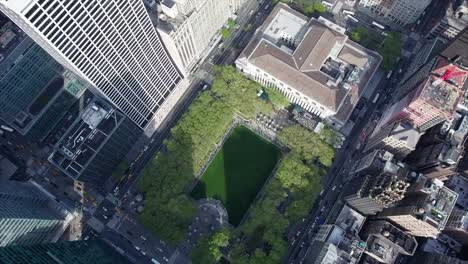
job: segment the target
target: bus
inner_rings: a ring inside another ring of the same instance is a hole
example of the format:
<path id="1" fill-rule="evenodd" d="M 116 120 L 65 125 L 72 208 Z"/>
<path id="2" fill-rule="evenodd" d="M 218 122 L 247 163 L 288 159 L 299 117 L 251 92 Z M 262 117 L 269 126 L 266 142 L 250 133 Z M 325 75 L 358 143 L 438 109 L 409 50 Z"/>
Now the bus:
<path id="1" fill-rule="evenodd" d="M 377 93 L 372 102 L 374 105 L 376 103 L 380 95 L 381 94 Z"/>
<path id="2" fill-rule="evenodd" d="M 355 13 L 351 11 L 347 10 L 343 10 L 343 14 L 350 15 L 354 15 Z"/>
<path id="3" fill-rule="evenodd" d="M 331 3 L 326 1 L 321 1 L 322 4 L 329 7 L 330 8 L 331 8 L 335 5 Z"/>
<path id="4" fill-rule="evenodd" d="M 351 15 L 347 14 L 349 15 L 345 15 L 348 16 L 346 17 L 353 21 L 357 23 L 358 21 L 359 23 L 358 19 L 357 19 Z"/>
<path id="5" fill-rule="evenodd" d="M 386 29 L 384 28 L 386 27 L 382 25 L 374 21 L 373 23 L 372 21 L 372 25 L 382 30 Z"/>
<path id="6" fill-rule="evenodd" d="M 7 126 L 3 125 L 1 125 L 0 128 L 4 130 L 9 132 L 13 132 L 14 130 L 11 128 Z"/>

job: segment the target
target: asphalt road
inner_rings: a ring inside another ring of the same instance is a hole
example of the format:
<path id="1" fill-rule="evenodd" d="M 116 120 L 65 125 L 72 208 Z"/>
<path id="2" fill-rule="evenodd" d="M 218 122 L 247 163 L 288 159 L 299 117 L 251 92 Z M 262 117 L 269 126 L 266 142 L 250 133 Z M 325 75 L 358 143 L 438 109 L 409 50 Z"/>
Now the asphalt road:
<path id="1" fill-rule="evenodd" d="M 134 163 L 129 172 L 130 176 L 127 181 L 122 182 L 119 186 L 119 193 L 118 198 L 122 198 L 130 190 L 138 180 L 141 171 L 146 165 L 156 152 L 161 149 L 163 140 L 170 134 L 170 129 L 174 126 L 196 97 L 204 85 L 209 80 L 194 79 L 184 95 L 175 106 L 175 107 L 148 141 L 150 143 L 142 151 L 142 156 Z M 235 45 L 244 41 L 252 32 L 242 30 L 242 27 L 252 22 L 256 17 L 250 14 L 256 14 L 250 10 L 262 10 L 267 3 L 264 3 L 259 6 L 257 1 L 251 0 L 238 12 L 238 16 L 235 23 L 241 27 L 234 31 L 229 39 L 224 42 L 224 49 L 215 48 L 206 58 L 216 58 L 215 64 L 222 65 L 228 65 L 233 63 L 236 58 L 230 55 L 235 51 Z M 199 67 L 199 71 L 203 71 L 209 74 L 213 74 L 213 64 L 210 62 L 205 62 Z M 200 75 L 195 73 L 194 76 Z M 252 27 L 252 31 L 256 27 Z"/>
<path id="2" fill-rule="evenodd" d="M 116 214 L 120 221 L 114 229 L 107 228 L 98 236 L 101 238 L 124 250 L 126 256 L 135 263 L 149 263 L 152 257 L 156 259 L 161 263 L 167 263 L 174 254 L 175 248 L 168 245 L 163 241 L 149 233 L 145 228 L 136 221 L 136 217 L 134 213 L 135 208 L 130 208 L 130 206 L 125 206 L 124 210 L 114 209 L 115 205 L 105 199 L 97 208 L 94 214 L 96 218 L 105 224 L 109 223 L 110 219 Z M 151 159 L 155 153 L 161 149 L 163 141 L 170 134 L 170 130 L 182 116 L 196 97 L 208 80 L 202 79 L 194 79 L 185 93 L 165 120 L 148 141 L 147 145 L 143 148 L 139 159 L 130 168 L 128 177 L 118 185 L 119 191 L 117 198 L 121 200 L 124 205 L 128 205 L 134 198 L 137 192 L 136 184 L 142 170 Z M 237 56 L 235 56 L 236 48 L 242 48 L 237 44 L 242 43 L 247 44 L 250 37 L 256 26 L 261 23 L 267 14 L 254 15 L 257 8 L 263 9 L 266 3 L 260 4 L 256 1 L 249 1 L 238 14 L 235 24 L 239 25 L 239 29 L 233 32 L 230 38 L 224 41 L 223 49 L 215 48 L 206 58 L 216 58 L 215 64 L 222 65 L 229 65 L 233 63 Z M 209 75 L 213 73 L 213 64 L 210 62 L 205 62 L 199 67 L 199 71 L 203 71 Z M 251 31 L 247 31 L 241 30 L 245 25 L 254 24 Z"/>
<path id="3" fill-rule="evenodd" d="M 365 155 L 361 151 L 363 147 L 362 141 L 360 150 L 356 150 L 357 143 L 361 141 L 360 137 L 362 130 L 372 121 L 380 118 L 381 110 L 391 99 L 392 92 L 402 75 L 394 74 L 390 80 L 383 77 L 371 98 L 373 98 L 378 92 L 382 95 L 375 104 L 370 101 L 367 104 L 367 110 L 360 114 L 349 136 L 336 156 L 333 164 L 325 178 L 326 180 L 323 184 L 323 194 L 301 226 L 296 232 L 296 239 L 290 247 L 284 262 L 290 264 L 303 263 L 305 257 L 311 241 L 320 224 L 323 224 L 325 220 L 330 216 L 332 205 L 340 202 L 340 198 L 341 186 L 345 185 L 345 180 L 354 163 Z M 394 68 L 399 68 L 403 62 L 402 62 Z"/>

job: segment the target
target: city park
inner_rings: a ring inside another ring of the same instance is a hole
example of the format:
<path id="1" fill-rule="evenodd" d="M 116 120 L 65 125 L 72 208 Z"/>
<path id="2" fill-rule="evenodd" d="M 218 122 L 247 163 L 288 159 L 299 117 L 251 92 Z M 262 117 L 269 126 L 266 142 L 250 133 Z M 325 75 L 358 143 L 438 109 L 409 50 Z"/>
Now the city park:
<path id="1" fill-rule="evenodd" d="M 298 222 L 309 213 L 321 190 L 321 182 L 333 160 L 335 150 L 328 142 L 332 142 L 334 134 L 327 129 L 318 134 L 296 124 L 282 128 L 274 142 L 261 136 L 254 128 L 236 123 L 237 119 L 253 121 L 259 113 L 271 115 L 289 105 L 288 100 L 277 91 L 247 79 L 231 66 L 215 66 L 215 80 L 210 90 L 201 92 L 181 119 L 172 129 L 170 137 L 164 141 L 164 146 L 152 159 L 143 171 L 139 187 L 146 197 L 145 208 L 139 219 L 146 227 L 164 240 L 176 245 L 186 238 L 189 226 L 197 212 L 196 199 L 213 198 L 221 201 L 228 213 L 229 225 L 200 239 L 192 251 L 191 259 L 195 263 L 213 263 L 225 257 L 232 263 L 278 263 L 287 250 L 286 232 L 289 226 Z M 263 89 L 268 95 L 268 100 L 257 98 L 257 92 Z"/>

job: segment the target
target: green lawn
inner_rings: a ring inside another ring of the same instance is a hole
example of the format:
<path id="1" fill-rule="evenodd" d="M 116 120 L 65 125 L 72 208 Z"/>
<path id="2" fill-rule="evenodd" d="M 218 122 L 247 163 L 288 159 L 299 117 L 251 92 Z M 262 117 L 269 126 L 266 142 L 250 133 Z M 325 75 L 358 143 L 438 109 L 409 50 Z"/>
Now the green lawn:
<path id="1" fill-rule="evenodd" d="M 230 223 L 235 226 L 239 224 L 248 208 L 265 181 L 269 176 L 281 156 L 281 152 L 276 146 L 262 138 L 244 126 L 238 126 L 231 134 L 213 160 L 195 188 L 191 195 L 196 199 L 209 197 L 218 199 L 222 201 L 228 212 Z"/>

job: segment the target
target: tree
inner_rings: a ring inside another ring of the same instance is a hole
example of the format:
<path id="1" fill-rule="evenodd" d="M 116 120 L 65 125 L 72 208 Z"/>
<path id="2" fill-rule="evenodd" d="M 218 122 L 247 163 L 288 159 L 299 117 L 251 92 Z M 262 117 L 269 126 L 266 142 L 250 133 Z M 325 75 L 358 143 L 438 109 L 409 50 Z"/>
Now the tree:
<path id="1" fill-rule="evenodd" d="M 364 44 L 367 43 L 369 36 L 369 32 L 366 28 L 362 26 L 357 26 L 353 31 L 351 35 L 351 39 L 365 46 L 368 46 Z"/>
<path id="2" fill-rule="evenodd" d="M 214 263 L 220 260 L 222 256 L 221 250 L 220 249 L 229 246 L 230 231 L 226 228 L 224 228 L 210 236 L 206 236 L 200 239 L 197 243 L 196 247 L 192 250 L 191 257 L 193 263 L 207 264 L 208 263 Z"/>
<path id="3" fill-rule="evenodd" d="M 313 5 L 314 12 L 321 14 L 326 12 L 327 10 L 325 6 L 320 2 L 315 2 Z"/>
<path id="4" fill-rule="evenodd" d="M 383 59 L 381 66 L 383 70 L 388 71 L 392 70 L 401 54 L 401 34 L 397 32 L 389 32 L 382 43 L 378 49 L 378 52 L 382 55 Z"/>
<path id="5" fill-rule="evenodd" d="M 231 30 L 228 28 L 222 28 L 221 31 L 221 35 L 223 40 L 224 40 L 228 39 L 231 33 Z"/>
<path id="6" fill-rule="evenodd" d="M 227 24 L 230 30 L 231 29 L 235 27 L 235 20 L 233 18 L 229 18 L 227 22 Z"/>

